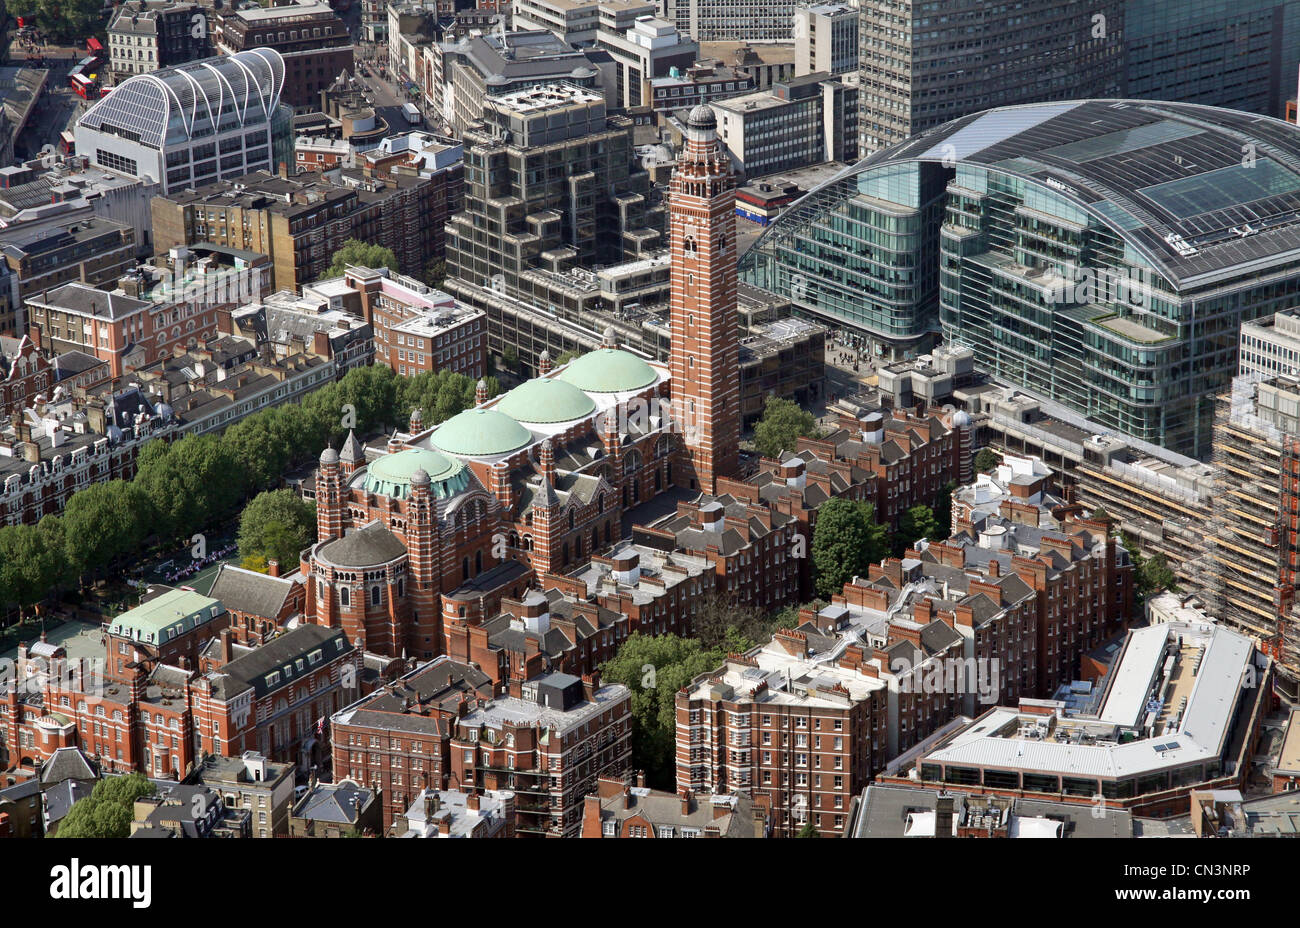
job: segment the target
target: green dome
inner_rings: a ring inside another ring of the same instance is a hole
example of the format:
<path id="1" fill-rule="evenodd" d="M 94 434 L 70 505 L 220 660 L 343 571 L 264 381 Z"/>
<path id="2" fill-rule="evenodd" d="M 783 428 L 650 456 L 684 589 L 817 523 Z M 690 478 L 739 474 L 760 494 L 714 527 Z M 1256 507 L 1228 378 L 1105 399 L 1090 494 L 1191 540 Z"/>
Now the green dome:
<path id="1" fill-rule="evenodd" d="M 418 469 L 428 473 L 433 494 L 440 498 L 448 497 L 465 488 L 468 482 L 462 463 L 432 450 L 415 448 L 384 455 L 368 466 L 362 485 L 366 492 L 400 499 L 408 497 L 412 478 Z"/>
<path id="2" fill-rule="evenodd" d="M 558 374 L 558 378 L 584 391 L 600 393 L 631 392 L 648 386 L 657 380 L 656 372 L 644 361 L 627 351 L 615 348 L 600 348 L 574 359 Z"/>
<path id="3" fill-rule="evenodd" d="M 488 456 L 505 454 L 519 449 L 531 443 L 533 438 L 530 432 L 509 416 L 494 409 L 474 408 L 463 412 L 446 421 L 433 432 L 430 441 L 438 448 L 449 453 L 464 456 Z"/>
<path id="4" fill-rule="evenodd" d="M 553 378 L 537 378 L 527 381 L 508 392 L 493 408 L 520 422 L 539 424 L 568 422 L 590 415 L 596 409 L 595 402 L 578 388 L 564 381 Z"/>

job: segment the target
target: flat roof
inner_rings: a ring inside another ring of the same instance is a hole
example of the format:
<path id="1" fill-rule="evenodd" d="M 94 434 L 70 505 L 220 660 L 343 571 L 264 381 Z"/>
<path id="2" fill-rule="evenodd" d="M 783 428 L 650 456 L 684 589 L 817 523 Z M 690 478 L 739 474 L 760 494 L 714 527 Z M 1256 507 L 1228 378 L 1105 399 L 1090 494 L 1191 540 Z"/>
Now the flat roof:
<path id="1" fill-rule="evenodd" d="M 998 707 L 990 711 L 922 756 L 923 762 L 1045 773 L 1051 775 L 1121 779 L 1220 759 L 1240 701 L 1243 679 L 1255 651 L 1251 639 L 1223 627 L 1213 627 L 1178 730 L 1121 744 L 1099 737 L 1104 743 L 1081 743 L 1018 736 L 1023 716 L 1015 707 Z M 1082 726 L 1104 727 L 1102 720 L 1076 717 L 1067 721 Z"/>
<path id="2" fill-rule="evenodd" d="M 1169 637 L 1169 627 L 1163 624 L 1136 630 L 1131 633 L 1119 658 L 1119 663 L 1112 673 L 1106 700 L 1097 716 L 1101 720 L 1125 727 L 1135 727 L 1141 722 L 1152 685 L 1160 671 Z"/>

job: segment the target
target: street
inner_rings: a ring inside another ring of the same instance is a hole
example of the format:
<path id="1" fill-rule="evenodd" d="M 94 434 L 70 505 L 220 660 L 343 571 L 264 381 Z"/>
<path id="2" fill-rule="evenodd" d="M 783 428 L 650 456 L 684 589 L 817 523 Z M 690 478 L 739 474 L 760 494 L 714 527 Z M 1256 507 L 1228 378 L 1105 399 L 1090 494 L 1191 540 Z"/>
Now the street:
<path id="1" fill-rule="evenodd" d="M 82 111 L 81 106 L 84 102 L 68 84 L 68 73 L 85 54 L 82 50 L 73 47 L 41 46 L 37 49 L 44 55 L 44 68 L 48 71 L 45 87 L 26 127 L 15 140 L 15 154 L 18 159 L 26 160 L 37 157 L 46 145 L 58 146 L 60 133 L 69 127 Z M 15 39 L 11 45 L 9 60 L 12 66 L 24 66 L 27 50 Z"/>

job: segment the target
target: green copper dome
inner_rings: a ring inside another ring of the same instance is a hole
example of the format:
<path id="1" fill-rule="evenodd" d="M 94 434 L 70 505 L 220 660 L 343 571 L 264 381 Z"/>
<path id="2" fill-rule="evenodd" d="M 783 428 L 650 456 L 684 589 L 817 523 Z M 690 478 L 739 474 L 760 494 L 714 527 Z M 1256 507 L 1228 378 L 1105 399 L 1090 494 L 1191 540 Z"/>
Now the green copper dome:
<path id="1" fill-rule="evenodd" d="M 460 456 L 488 456 L 505 454 L 519 449 L 531 443 L 533 438 L 530 432 L 511 417 L 494 409 L 474 408 L 460 413 L 445 422 L 435 430 L 431 437 L 432 444 L 443 451 Z"/>
<path id="2" fill-rule="evenodd" d="M 558 378 L 584 391 L 599 393 L 631 392 L 649 386 L 657 379 L 655 371 L 644 361 L 627 351 L 615 348 L 600 348 L 574 359 L 558 374 Z"/>
<path id="3" fill-rule="evenodd" d="M 407 449 L 381 457 L 367 467 L 362 486 L 369 493 L 401 499 L 408 498 L 413 475 L 421 469 L 429 476 L 433 496 L 444 499 L 466 488 L 468 480 L 462 463 L 432 450 L 422 449 Z"/>
<path id="4" fill-rule="evenodd" d="M 596 410 L 595 402 L 578 388 L 564 381 L 554 378 L 536 378 L 527 381 L 508 392 L 493 408 L 520 422 L 538 424 L 546 424 L 566 422 L 586 417 Z"/>

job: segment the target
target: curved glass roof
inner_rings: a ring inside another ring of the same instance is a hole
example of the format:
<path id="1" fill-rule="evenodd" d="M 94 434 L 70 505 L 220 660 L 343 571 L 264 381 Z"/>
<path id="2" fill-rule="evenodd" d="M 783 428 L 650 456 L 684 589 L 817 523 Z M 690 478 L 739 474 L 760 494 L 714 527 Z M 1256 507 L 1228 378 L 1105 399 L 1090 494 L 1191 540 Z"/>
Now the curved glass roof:
<path id="1" fill-rule="evenodd" d="M 535 378 L 519 385 L 507 393 L 493 408 L 520 422 L 538 424 L 547 424 L 567 422 L 585 417 L 595 411 L 595 402 L 586 394 L 571 384 L 556 378 Z"/>
<path id="2" fill-rule="evenodd" d="M 655 371 L 646 362 L 626 350 L 614 348 L 600 348 L 574 359 L 558 374 L 558 378 L 584 391 L 599 393 L 614 393 L 635 391 L 654 383 L 657 378 Z"/>
<path id="3" fill-rule="evenodd" d="M 362 484 L 366 492 L 403 500 L 409 496 L 412 475 L 419 469 L 423 469 L 430 477 L 432 495 L 436 498 L 447 498 L 463 490 L 468 484 L 468 477 L 462 463 L 432 450 L 415 448 L 405 450 L 382 456 L 367 467 Z"/>
<path id="4" fill-rule="evenodd" d="M 107 129 L 155 148 L 193 138 L 268 123 L 278 104 L 285 80 L 285 63 L 278 52 L 270 48 L 256 48 L 130 77 L 84 113 L 76 125 L 96 130 Z"/>
<path id="5" fill-rule="evenodd" d="M 529 431 L 509 416 L 494 409 L 476 408 L 464 411 L 442 423 L 433 433 L 430 440 L 435 447 L 451 454 L 470 457 L 506 454 L 524 447 L 532 442 L 533 436 Z"/>
<path id="6" fill-rule="evenodd" d="M 744 260 L 750 263 L 795 226 L 810 220 L 813 207 L 824 208 L 826 199 L 843 199 L 844 182 L 888 165 L 923 162 L 1016 175 L 1029 180 L 1110 225 L 1170 281 L 1178 281 L 1224 273 L 1294 250 L 1300 237 L 1300 129 L 1282 120 L 1203 105 L 1135 100 L 1086 100 L 1005 107 L 966 116 L 871 155 L 796 201 L 753 245 Z"/>

